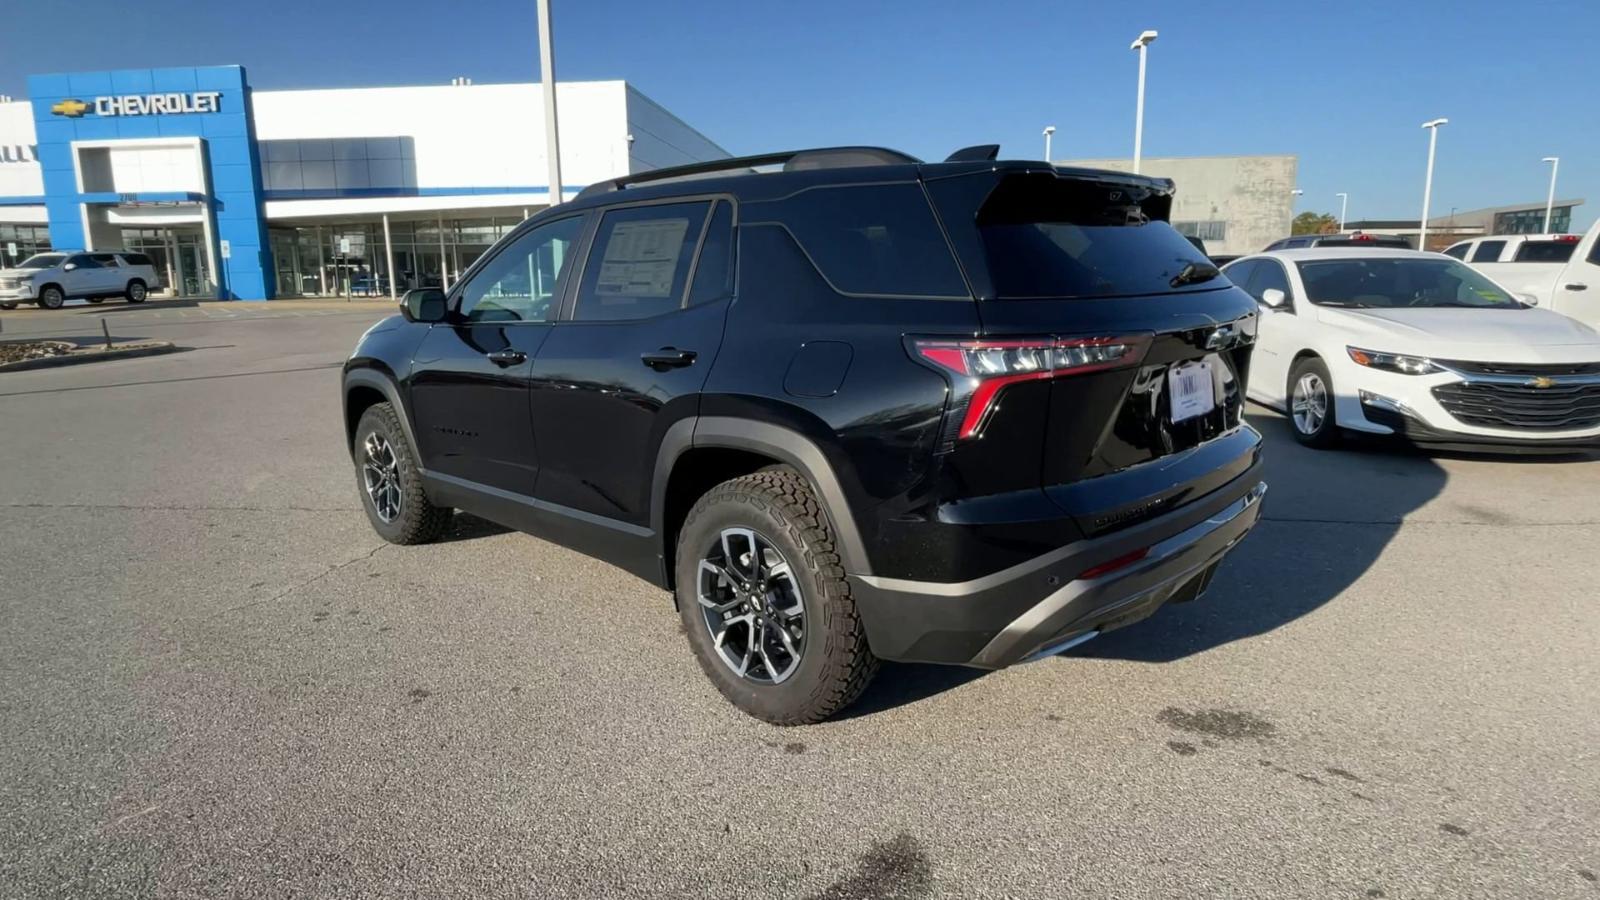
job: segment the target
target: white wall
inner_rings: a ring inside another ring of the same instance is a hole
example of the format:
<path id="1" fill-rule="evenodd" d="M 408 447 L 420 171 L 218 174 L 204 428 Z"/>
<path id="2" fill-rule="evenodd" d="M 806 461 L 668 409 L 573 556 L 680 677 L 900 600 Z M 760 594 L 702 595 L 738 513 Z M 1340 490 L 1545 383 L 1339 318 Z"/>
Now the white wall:
<path id="1" fill-rule="evenodd" d="M 0 103 L 0 147 L 6 148 L 8 158 L 18 155 L 19 147 L 29 160 L 25 162 L 0 161 L 0 197 L 15 196 L 38 196 L 44 193 L 41 167 L 32 156 L 36 142 L 31 104 L 25 101 Z M 6 211 L 15 207 L 0 207 L 0 220 L 16 221 L 6 215 Z"/>
<path id="2" fill-rule="evenodd" d="M 730 157 L 727 151 L 633 87 L 628 85 L 626 117 L 628 133 L 634 137 L 630 147 L 628 172 L 634 172 Z"/>
<path id="3" fill-rule="evenodd" d="M 541 87 L 538 83 L 252 92 L 257 140 L 400 136 L 414 139 L 417 181 L 420 188 L 545 186 L 548 181 Z M 625 83 L 620 81 L 558 83 L 557 88 L 563 183 L 570 188 L 627 172 Z"/>

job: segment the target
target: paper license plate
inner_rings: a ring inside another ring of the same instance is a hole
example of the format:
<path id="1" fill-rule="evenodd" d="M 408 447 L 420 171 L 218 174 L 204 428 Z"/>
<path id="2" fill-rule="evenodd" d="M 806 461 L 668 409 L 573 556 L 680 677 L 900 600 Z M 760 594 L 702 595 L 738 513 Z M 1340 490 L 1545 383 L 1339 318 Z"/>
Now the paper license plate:
<path id="1" fill-rule="evenodd" d="M 1212 411 L 1216 406 L 1214 379 L 1211 363 L 1206 362 L 1180 364 L 1171 368 L 1168 375 L 1171 421 L 1178 422 L 1201 416 Z"/>

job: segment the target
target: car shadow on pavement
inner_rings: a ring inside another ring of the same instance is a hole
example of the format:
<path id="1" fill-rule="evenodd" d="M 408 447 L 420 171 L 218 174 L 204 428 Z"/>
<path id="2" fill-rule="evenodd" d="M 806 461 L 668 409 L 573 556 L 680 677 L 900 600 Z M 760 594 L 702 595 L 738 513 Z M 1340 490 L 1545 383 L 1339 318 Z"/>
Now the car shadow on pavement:
<path id="1" fill-rule="evenodd" d="M 1143 622 L 1109 633 L 1070 652 L 1072 656 L 1159 662 L 1171 661 L 1274 630 L 1334 600 L 1373 567 L 1397 533 L 1402 520 L 1440 495 L 1449 476 L 1431 454 L 1384 442 L 1348 440 L 1335 449 L 1315 450 L 1297 444 L 1281 416 L 1252 406 L 1249 419 L 1263 434 L 1264 479 L 1269 486 L 1259 524 L 1223 563 L 1207 593 L 1193 602 L 1168 605 Z"/>
<path id="2" fill-rule="evenodd" d="M 76 307 L 72 310 L 79 314 L 106 314 L 180 308 L 197 308 L 200 304 L 196 299 L 152 300 L 137 304 L 113 301 L 105 304 L 94 304 Z"/>
<path id="3" fill-rule="evenodd" d="M 988 674 L 988 670 L 959 666 L 884 662 L 880 671 L 858 701 L 836 715 L 834 719 L 843 720 L 872 715 L 902 706 L 909 705 L 959 687 Z"/>
<path id="4" fill-rule="evenodd" d="M 457 511 L 446 531 L 437 538 L 436 543 L 449 543 L 476 539 L 510 533 L 513 529 L 468 513 Z"/>

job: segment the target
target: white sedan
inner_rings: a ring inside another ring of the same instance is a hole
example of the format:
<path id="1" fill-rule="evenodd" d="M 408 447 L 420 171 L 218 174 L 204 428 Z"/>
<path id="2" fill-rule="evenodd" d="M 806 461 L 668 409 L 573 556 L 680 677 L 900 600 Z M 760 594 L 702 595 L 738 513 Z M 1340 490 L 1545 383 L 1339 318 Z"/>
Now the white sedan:
<path id="1" fill-rule="evenodd" d="M 1242 258 L 1223 269 L 1228 278 L 1254 296 L 1263 309 L 1249 376 L 1248 397 L 1287 414 L 1297 440 L 1321 448 L 1336 442 L 1342 430 L 1399 436 L 1424 446 L 1566 450 L 1600 448 L 1600 333 L 1573 319 L 1529 305 L 1470 267 L 1441 254 L 1401 250 L 1314 249 L 1270 252 Z"/>

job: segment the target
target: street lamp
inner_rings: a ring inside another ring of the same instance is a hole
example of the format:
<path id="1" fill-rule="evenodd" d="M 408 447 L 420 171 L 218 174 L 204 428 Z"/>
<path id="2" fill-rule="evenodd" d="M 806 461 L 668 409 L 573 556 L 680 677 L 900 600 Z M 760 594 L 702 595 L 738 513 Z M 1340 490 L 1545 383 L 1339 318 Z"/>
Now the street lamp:
<path id="1" fill-rule="evenodd" d="M 1046 162 L 1051 162 L 1051 142 L 1052 136 L 1056 130 L 1056 126 L 1050 125 L 1043 128 L 1043 134 L 1045 141 L 1045 145 L 1044 158 Z"/>
<path id="2" fill-rule="evenodd" d="M 1557 175 L 1559 167 L 1559 157 L 1545 157 L 1541 161 L 1552 163 L 1552 167 L 1547 205 L 1543 231 L 1547 234 L 1551 232 L 1551 223 Z"/>
<path id="3" fill-rule="evenodd" d="M 1433 174 L 1438 127 L 1448 124 L 1448 119 L 1440 117 L 1423 123 L 1421 127 L 1430 131 L 1429 148 L 1425 180 L 1425 186 L 1422 215 L 1420 224 L 1418 249 L 1425 251 L 1428 226 L 1428 219 L 1431 200 L 1431 185 Z"/>
<path id="4" fill-rule="evenodd" d="M 1131 50 L 1137 51 L 1139 55 L 1139 69 L 1136 108 L 1136 121 L 1132 171 L 1136 174 L 1140 173 L 1142 150 L 1142 144 L 1147 46 L 1157 38 L 1158 34 L 1156 30 L 1147 30 L 1142 32 L 1130 46 Z"/>
<path id="5" fill-rule="evenodd" d="M 1345 230 L 1348 197 L 1348 193 L 1344 192 L 1340 192 L 1335 195 L 1341 199 L 1341 212 L 1339 218 L 1339 229 L 1342 234 Z"/>

